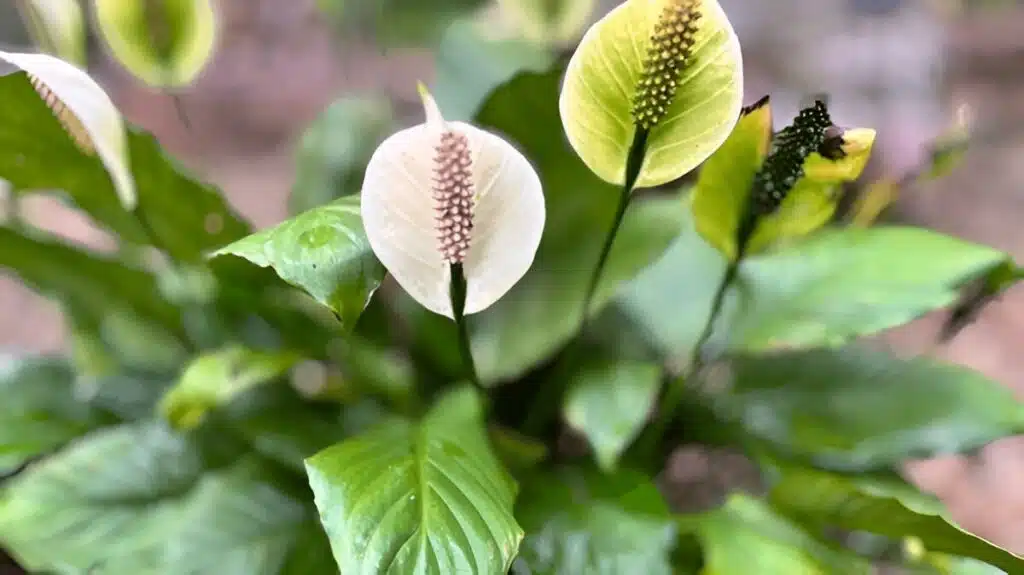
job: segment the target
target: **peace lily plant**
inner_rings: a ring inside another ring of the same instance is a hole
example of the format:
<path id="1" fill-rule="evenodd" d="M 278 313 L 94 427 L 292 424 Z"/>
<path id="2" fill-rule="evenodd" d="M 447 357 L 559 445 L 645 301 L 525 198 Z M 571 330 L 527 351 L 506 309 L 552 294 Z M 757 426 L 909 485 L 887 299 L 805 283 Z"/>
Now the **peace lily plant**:
<path id="1" fill-rule="evenodd" d="M 502 0 L 489 6 L 521 24 L 523 38 L 489 35 L 476 18 L 495 16 L 481 0 L 318 0 L 356 15 L 381 12 L 386 41 L 434 38 L 438 20 L 460 15 L 436 49 L 437 81 L 406 120 L 398 104 L 375 94 L 337 100 L 310 126 L 297 153 L 291 217 L 259 231 L 165 153 L 151 135 L 127 125 L 80 58 L 87 30 L 140 79 L 163 89 L 187 87 L 204 72 L 220 26 L 209 0 L 91 0 L 81 21 L 58 0 L 20 4 L 42 54 L 0 52 L 6 74 L 0 77 L 0 179 L 9 184 L 0 225 L 0 269 L 59 303 L 69 330 L 69 353 L 33 356 L 0 353 L 0 572 L 8 555 L 32 573 L 250 575 L 670 575 L 870 575 L 880 561 L 934 573 L 1024 573 L 1024 558 L 962 529 L 940 503 L 899 476 L 903 461 L 939 454 L 968 453 L 1024 430 L 1024 409 L 1008 389 L 969 369 L 863 349 L 857 342 L 926 314 L 949 312 L 936 339 L 946 343 L 1024 275 L 1010 255 L 921 227 L 875 222 L 888 200 L 858 198 L 875 139 L 874 129 L 843 125 L 841 107 L 814 100 L 791 118 L 775 119 L 768 96 L 744 106 L 740 48 L 725 13 L 714 0 L 627 0 L 591 25 L 568 60 L 555 51 L 581 33 L 593 0 Z M 19 202 L 35 193 L 48 193 L 107 232 L 120 249 L 93 251 L 38 227 Z M 970 136 L 959 129 L 926 166 L 884 178 L 904 193 L 953 165 Z M 716 476 L 679 486 L 675 455 L 682 445 Z M 742 455 L 738 473 L 760 481 L 748 492 L 717 484 Z M 847 532 L 876 534 L 871 546 L 844 544 Z"/>

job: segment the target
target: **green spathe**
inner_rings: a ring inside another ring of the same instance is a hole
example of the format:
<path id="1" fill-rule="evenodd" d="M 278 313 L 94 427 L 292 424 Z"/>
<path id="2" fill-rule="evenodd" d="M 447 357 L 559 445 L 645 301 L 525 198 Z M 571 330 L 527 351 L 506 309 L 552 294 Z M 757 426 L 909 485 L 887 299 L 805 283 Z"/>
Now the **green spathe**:
<path id="1" fill-rule="evenodd" d="M 627 0 L 589 29 L 568 64 L 559 104 L 561 118 L 569 142 L 586 165 L 603 180 L 620 185 L 624 184 L 627 159 L 636 131 L 631 112 L 654 32 L 666 7 L 682 0 Z M 743 90 L 742 60 L 739 42 L 726 15 L 716 0 L 697 0 L 699 15 L 691 49 L 681 69 L 676 90 L 664 115 L 649 132 L 646 155 L 635 187 L 651 187 L 667 183 L 689 172 L 711 155 L 726 140 L 736 123 L 741 109 Z"/>

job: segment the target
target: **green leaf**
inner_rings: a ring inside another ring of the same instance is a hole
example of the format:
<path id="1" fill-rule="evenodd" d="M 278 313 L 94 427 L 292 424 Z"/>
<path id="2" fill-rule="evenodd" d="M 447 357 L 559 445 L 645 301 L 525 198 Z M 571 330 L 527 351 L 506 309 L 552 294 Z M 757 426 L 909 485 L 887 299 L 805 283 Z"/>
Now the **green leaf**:
<path id="1" fill-rule="evenodd" d="M 550 44 L 562 44 L 578 38 L 597 4 L 596 0 L 498 0 L 498 4 L 509 19 L 517 24 L 524 37 L 534 42 Z"/>
<path id="2" fill-rule="evenodd" d="M 692 209 L 696 230 L 709 244 L 717 249 L 730 260 L 735 259 L 737 252 L 736 244 L 741 217 L 746 209 L 754 179 L 769 149 L 772 133 L 772 115 L 768 96 L 744 109 L 736 126 L 725 142 L 702 166 L 693 194 Z"/>
<path id="3" fill-rule="evenodd" d="M 307 292 L 318 301 L 332 310 L 346 328 L 351 330 L 383 278 L 385 271 L 373 255 L 363 228 L 359 210 L 359 196 L 352 196 L 339 199 L 327 205 L 305 212 L 271 228 L 253 234 L 215 252 L 214 256 L 228 254 L 243 258 L 261 267 L 271 267 L 284 281 Z"/>
<path id="4" fill-rule="evenodd" d="M 385 99 L 365 97 L 349 97 L 336 100 L 308 127 L 302 137 L 296 157 L 296 180 L 289 199 L 289 210 L 295 215 L 325 204 L 340 197 L 359 193 L 366 164 L 376 148 L 393 130 L 395 120 L 390 103 Z"/>
<path id="5" fill-rule="evenodd" d="M 138 198 L 137 215 L 146 222 L 149 233 L 141 227 L 136 217 L 122 208 L 110 177 L 98 157 L 84 155 L 67 134 L 21 72 L 0 77 L 0 101 L 5 102 L 0 112 L 0 178 L 8 181 L 21 193 L 40 191 L 64 191 L 73 203 L 123 238 L 137 243 L 148 243 L 151 236 L 156 245 L 177 259 L 199 262 L 206 252 L 244 236 L 250 227 L 227 206 L 217 191 L 188 177 L 164 154 L 153 136 L 136 130 L 127 133 L 129 153 Z"/>
<path id="6" fill-rule="evenodd" d="M 836 346 L 858 336 L 870 335 L 905 323 L 928 312 L 950 305 L 957 299 L 960 286 L 1004 263 L 1007 257 L 993 248 L 970 243 L 923 229 L 900 227 L 829 230 L 815 235 L 785 249 L 744 260 L 723 309 L 723 323 L 717 326 L 713 342 L 732 351 L 764 351 L 776 348 Z"/>
<path id="7" fill-rule="evenodd" d="M 362 31 L 367 37 L 381 45 L 400 48 L 407 47 L 431 47 L 439 41 L 447 27 L 460 18 L 471 14 L 485 5 L 485 0 L 434 0 L 426 5 L 419 0 L 318 0 L 319 5 L 326 11 L 346 36 Z"/>
<path id="8" fill-rule="evenodd" d="M 934 497 L 922 493 L 896 476 L 844 475 L 808 468 L 787 465 L 780 468 L 780 474 L 769 495 L 773 503 L 788 514 L 818 527 L 835 526 L 848 530 L 872 532 L 895 539 L 917 537 L 927 550 L 975 558 L 999 567 L 1009 573 L 1017 573 L 1024 569 L 1024 559 L 998 547 L 961 529 L 949 520 L 943 505 Z"/>
<path id="9" fill-rule="evenodd" d="M 339 567 L 361 573 L 472 573 L 476 574 L 507 573 L 523 535 L 511 513 L 517 486 L 490 451 L 482 420 L 482 405 L 474 390 L 462 388 L 444 397 L 419 424 L 391 420 L 364 434 L 335 445 L 307 460 L 307 471 L 320 515 Z"/>
<path id="10" fill-rule="evenodd" d="M 554 59 L 554 55 L 540 46 L 518 39 L 494 39 L 485 24 L 468 20 L 461 20 L 450 26 L 443 37 L 435 58 L 436 64 L 435 80 L 431 91 L 448 121 L 471 121 L 494 90 L 522 71 L 544 72 L 548 70 Z"/>
<path id="11" fill-rule="evenodd" d="M 545 191 L 547 215 L 543 239 L 531 270 L 511 291 L 485 312 L 471 317 L 472 348 L 480 379 L 489 383 L 516 377 L 551 356 L 577 332 L 585 291 L 618 203 L 619 190 L 595 178 L 566 145 L 558 130 L 557 92 L 561 73 L 555 70 L 544 74 L 521 73 L 493 93 L 476 118 L 477 125 L 501 133 L 526 154 L 541 175 Z M 634 198 L 617 236 L 590 313 L 595 315 L 611 300 L 621 283 L 632 278 L 662 254 L 678 233 L 686 208 L 676 195 L 645 198 Z"/>
<path id="12" fill-rule="evenodd" d="M 112 422 L 112 418 L 92 406 L 76 393 L 74 372 L 66 361 L 55 358 L 37 357 L 0 362 L 0 476 L 15 469 L 31 458 L 44 454 L 92 430 Z"/>
<path id="13" fill-rule="evenodd" d="M 661 354 L 677 361 L 688 362 L 710 316 L 715 295 L 725 275 L 728 263 L 720 252 L 711 246 L 697 231 L 690 210 L 685 210 L 682 229 L 677 238 L 660 259 L 648 267 L 626 287 L 618 300 L 627 314 L 643 327 L 651 341 Z"/>
<path id="14" fill-rule="evenodd" d="M 192 429 L 200 423 L 208 411 L 228 402 L 240 394 L 280 376 L 289 370 L 300 359 L 296 355 L 284 352 L 264 352 L 237 346 L 231 346 L 218 351 L 206 353 L 194 359 L 185 369 L 176 385 L 167 392 L 160 404 L 160 412 L 175 427 L 181 429 Z"/>
<path id="15" fill-rule="evenodd" d="M 197 480 L 201 470 L 201 459 L 189 441 L 156 424 L 142 423 L 101 430 L 23 472 L 0 494 L 0 542 L 30 571 L 82 572 L 99 567 L 110 573 L 139 572 L 118 569 L 122 564 L 135 566 L 158 555 L 166 541 L 167 534 L 178 526 L 178 507 L 180 499 Z"/>
<path id="16" fill-rule="evenodd" d="M 605 471 L 614 471 L 619 457 L 641 430 L 656 402 L 660 385 L 661 367 L 655 364 L 636 361 L 603 360 L 586 366 L 573 375 L 563 409 L 566 421 L 585 435 L 593 448 L 599 465 Z"/>
<path id="17" fill-rule="evenodd" d="M 312 510 L 294 496 L 282 490 L 273 470 L 250 459 L 223 470 L 205 475 L 181 508 L 180 531 L 167 541 L 165 564 L 176 572 L 184 573 L 236 575 L 278 575 L 300 540 L 305 523 L 313 518 Z M 312 575 L 338 573 L 328 555 Z"/>
<path id="18" fill-rule="evenodd" d="M 179 359 L 184 352 L 185 332 L 180 311 L 160 296 L 156 282 L 150 274 L 112 259 L 78 249 L 53 239 L 0 227 L 0 267 L 13 271 L 23 282 L 70 308 L 76 318 L 96 330 L 106 343 L 144 363 L 148 363 L 155 357 L 146 354 L 147 350 L 157 351 L 162 366 Z"/>
<path id="19" fill-rule="evenodd" d="M 626 573 L 643 573 L 649 575 L 672 575 L 672 569 L 669 560 L 675 537 L 675 527 L 660 493 L 649 479 L 634 472 L 620 471 L 613 475 L 604 475 L 594 472 L 582 473 L 578 470 L 567 470 L 557 474 L 538 476 L 525 485 L 516 511 L 529 535 L 524 541 L 522 553 L 513 566 L 513 575 L 556 575 L 561 574 L 616 575 Z"/>
<path id="20" fill-rule="evenodd" d="M 723 507 L 700 515 L 679 517 L 680 531 L 696 534 L 704 549 L 705 561 L 702 573 L 709 575 L 747 575 L 755 572 L 761 575 L 825 574 L 834 575 L 869 575 L 875 572 L 868 562 L 847 551 L 835 549 L 816 539 L 792 522 L 780 516 L 762 502 L 745 495 L 735 494 L 730 496 Z"/>
<path id="21" fill-rule="evenodd" d="M 840 351 L 816 350 L 734 360 L 730 366 L 732 378 L 721 391 L 709 396 L 714 408 L 721 415 L 739 424 L 746 432 L 784 452 L 808 458 L 823 466 L 846 469 L 878 468 L 897 464 L 908 459 L 967 451 L 1024 429 L 1024 406 L 1018 403 L 1009 389 L 963 367 L 938 364 L 924 358 L 908 360 L 897 359 L 886 354 L 853 348 Z"/>
<path id="22" fill-rule="evenodd" d="M 665 14 L 679 14 L 666 9 L 667 1 L 624 2 L 595 23 L 583 37 L 568 63 L 559 101 L 565 135 L 584 163 L 603 180 L 620 186 L 624 184 L 627 160 L 637 131 L 633 111 L 638 108 L 660 111 L 662 117 L 650 129 L 636 187 L 659 186 L 680 178 L 706 160 L 727 138 L 737 122 L 743 99 L 743 74 L 739 40 L 718 0 L 703 0 L 686 6 L 700 12 L 693 32 L 673 34 L 663 20 Z M 688 55 L 681 63 L 675 58 L 650 57 L 675 39 L 677 47 L 684 42 L 689 41 Z M 668 76 L 654 68 L 656 62 L 670 62 L 680 64 L 675 76 Z M 662 91 L 651 90 L 646 98 L 640 84 L 646 80 L 662 87 Z M 654 37 L 665 43 L 654 48 Z M 674 89 L 665 90 L 672 79 Z"/>

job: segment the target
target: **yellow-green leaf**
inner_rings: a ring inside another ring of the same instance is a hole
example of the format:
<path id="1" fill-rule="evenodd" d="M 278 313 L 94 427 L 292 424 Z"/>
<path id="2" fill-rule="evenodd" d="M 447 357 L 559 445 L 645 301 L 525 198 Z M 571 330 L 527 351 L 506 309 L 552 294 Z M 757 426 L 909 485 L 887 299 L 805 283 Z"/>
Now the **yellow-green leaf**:
<path id="1" fill-rule="evenodd" d="M 151 86 L 158 87 L 176 87 L 191 84 L 207 64 L 213 52 L 216 38 L 216 16 L 210 0 L 95 0 L 95 13 L 100 34 L 116 59 L 133 74 Z"/>
<path id="2" fill-rule="evenodd" d="M 604 180 L 619 185 L 624 184 L 627 159 L 636 132 L 632 109 L 654 40 L 655 29 L 666 11 L 685 4 L 682 0 L 627 0 L 591 27 L 584 36 L 568 65 L 559 103 L 562 122 L 570 144 L 590 170 Z M 739 42 L 727 17 L 717 0 L 694 0 L 699 14 L 689 56 L 683 59 L 677 86 L 663 115 L 650 130 L 645 158 L 636 185 L 640 187 L 658 186 L 676 179 L 692 170 L 714 152 L 726 139 L 738 120 L 743 96 L 742 60 Z M 689 42 L 689 34 L 661 40 Z"/>
<path id="3" fill-rule="evenodd" d="M 84 67 L 86 63 L 86 30 L 82 10 L 78 0 L 19 0 L 17 6 L 35 44 L 41 51 L 52 55 L 77 66 Z"/>
<path id="4" fill-rule="evenodd" d="M 794 186 L 777 211 L 759 221 L 747 247 L 747 254 L 763 251 L 775 243 L 804 236 L 822 227 L 832 219 L 840 199 L 840 187 L 842 183 L 854 181 L 861 175 L 872 151 L 876 133 L 873 129 L 859 128 L 846 131 L 843 137 L 843 157 L 833 161 L 817 153 L 811 154 L 804 163 L 805 176 Z"/>
<path id="5" fill-rule="evenodd" d="M 692 195 L 692 210 L 697 231 L 709 243 L 731 260 L 736 258 L 737 229 L 743 212 L 746 208 L 754 178 L 768 152 L 772 130 L 772 117 L 768 96 L 743 110 L 739 121 L 727 140 L 708 160 L 701 169 L 697 184 Z"/>
<path id="6" fill-rule="evenodd" d="M 499 5 L 505 14 L 517 25 L 524 37 L 532 41 L 557 44 L 572 41 L 581 32 L 596 5 L 596 0 L 498 0 Z"/>

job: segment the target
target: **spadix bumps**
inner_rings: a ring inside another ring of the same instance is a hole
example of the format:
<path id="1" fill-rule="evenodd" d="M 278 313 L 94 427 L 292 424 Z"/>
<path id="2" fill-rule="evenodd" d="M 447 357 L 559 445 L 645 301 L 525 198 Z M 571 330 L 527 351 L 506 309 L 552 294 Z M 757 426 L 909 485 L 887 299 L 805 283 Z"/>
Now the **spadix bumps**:
<path id="1" fill-rule="evenodd" d="M 559 104 L 563 123 L 569 141 L 586 165 L 599 177 L 614 184 L 625 184 L 626 162 L 638 131 L 648 131 L 644 159 L 636 186 L 647 187 L 667 183 L 691 171 L 724 142 L 738 119 L 743 95 L 742 64 L 739 42 L 726 15 L 716 0 L 627 0 L 590 28 L 569 62 Z"/>
<path id="2" fill-rule="evenodd" d="M 214 48 L 216 32 L 216 18 L 210 0 L 95 0 L 95 12 L 100 34 L 117 60 L 133 74 L 151 86 L 163 88 L 184 86 L 193 82 L 211 57 Z"/>
<path id="3" fill-rule="evenodd" d="M 364 228 L 373 251 L 395 280 L 420 304 L 436 313 L 454 318 L 450 294 L 452 265 L 461 265 L 466 282 L 465 314 L 484 310 L 507 292 L 530 268 L 539 244 L 545 221 L 544 199 L 539 178 L 527 159 L 502 138 L 465 123 L 445 121 L 432 97 L 421 89 L 427 122 L 399 131 L 383 142 L 368 162 L 363 185 L 361 206 Z"/>

